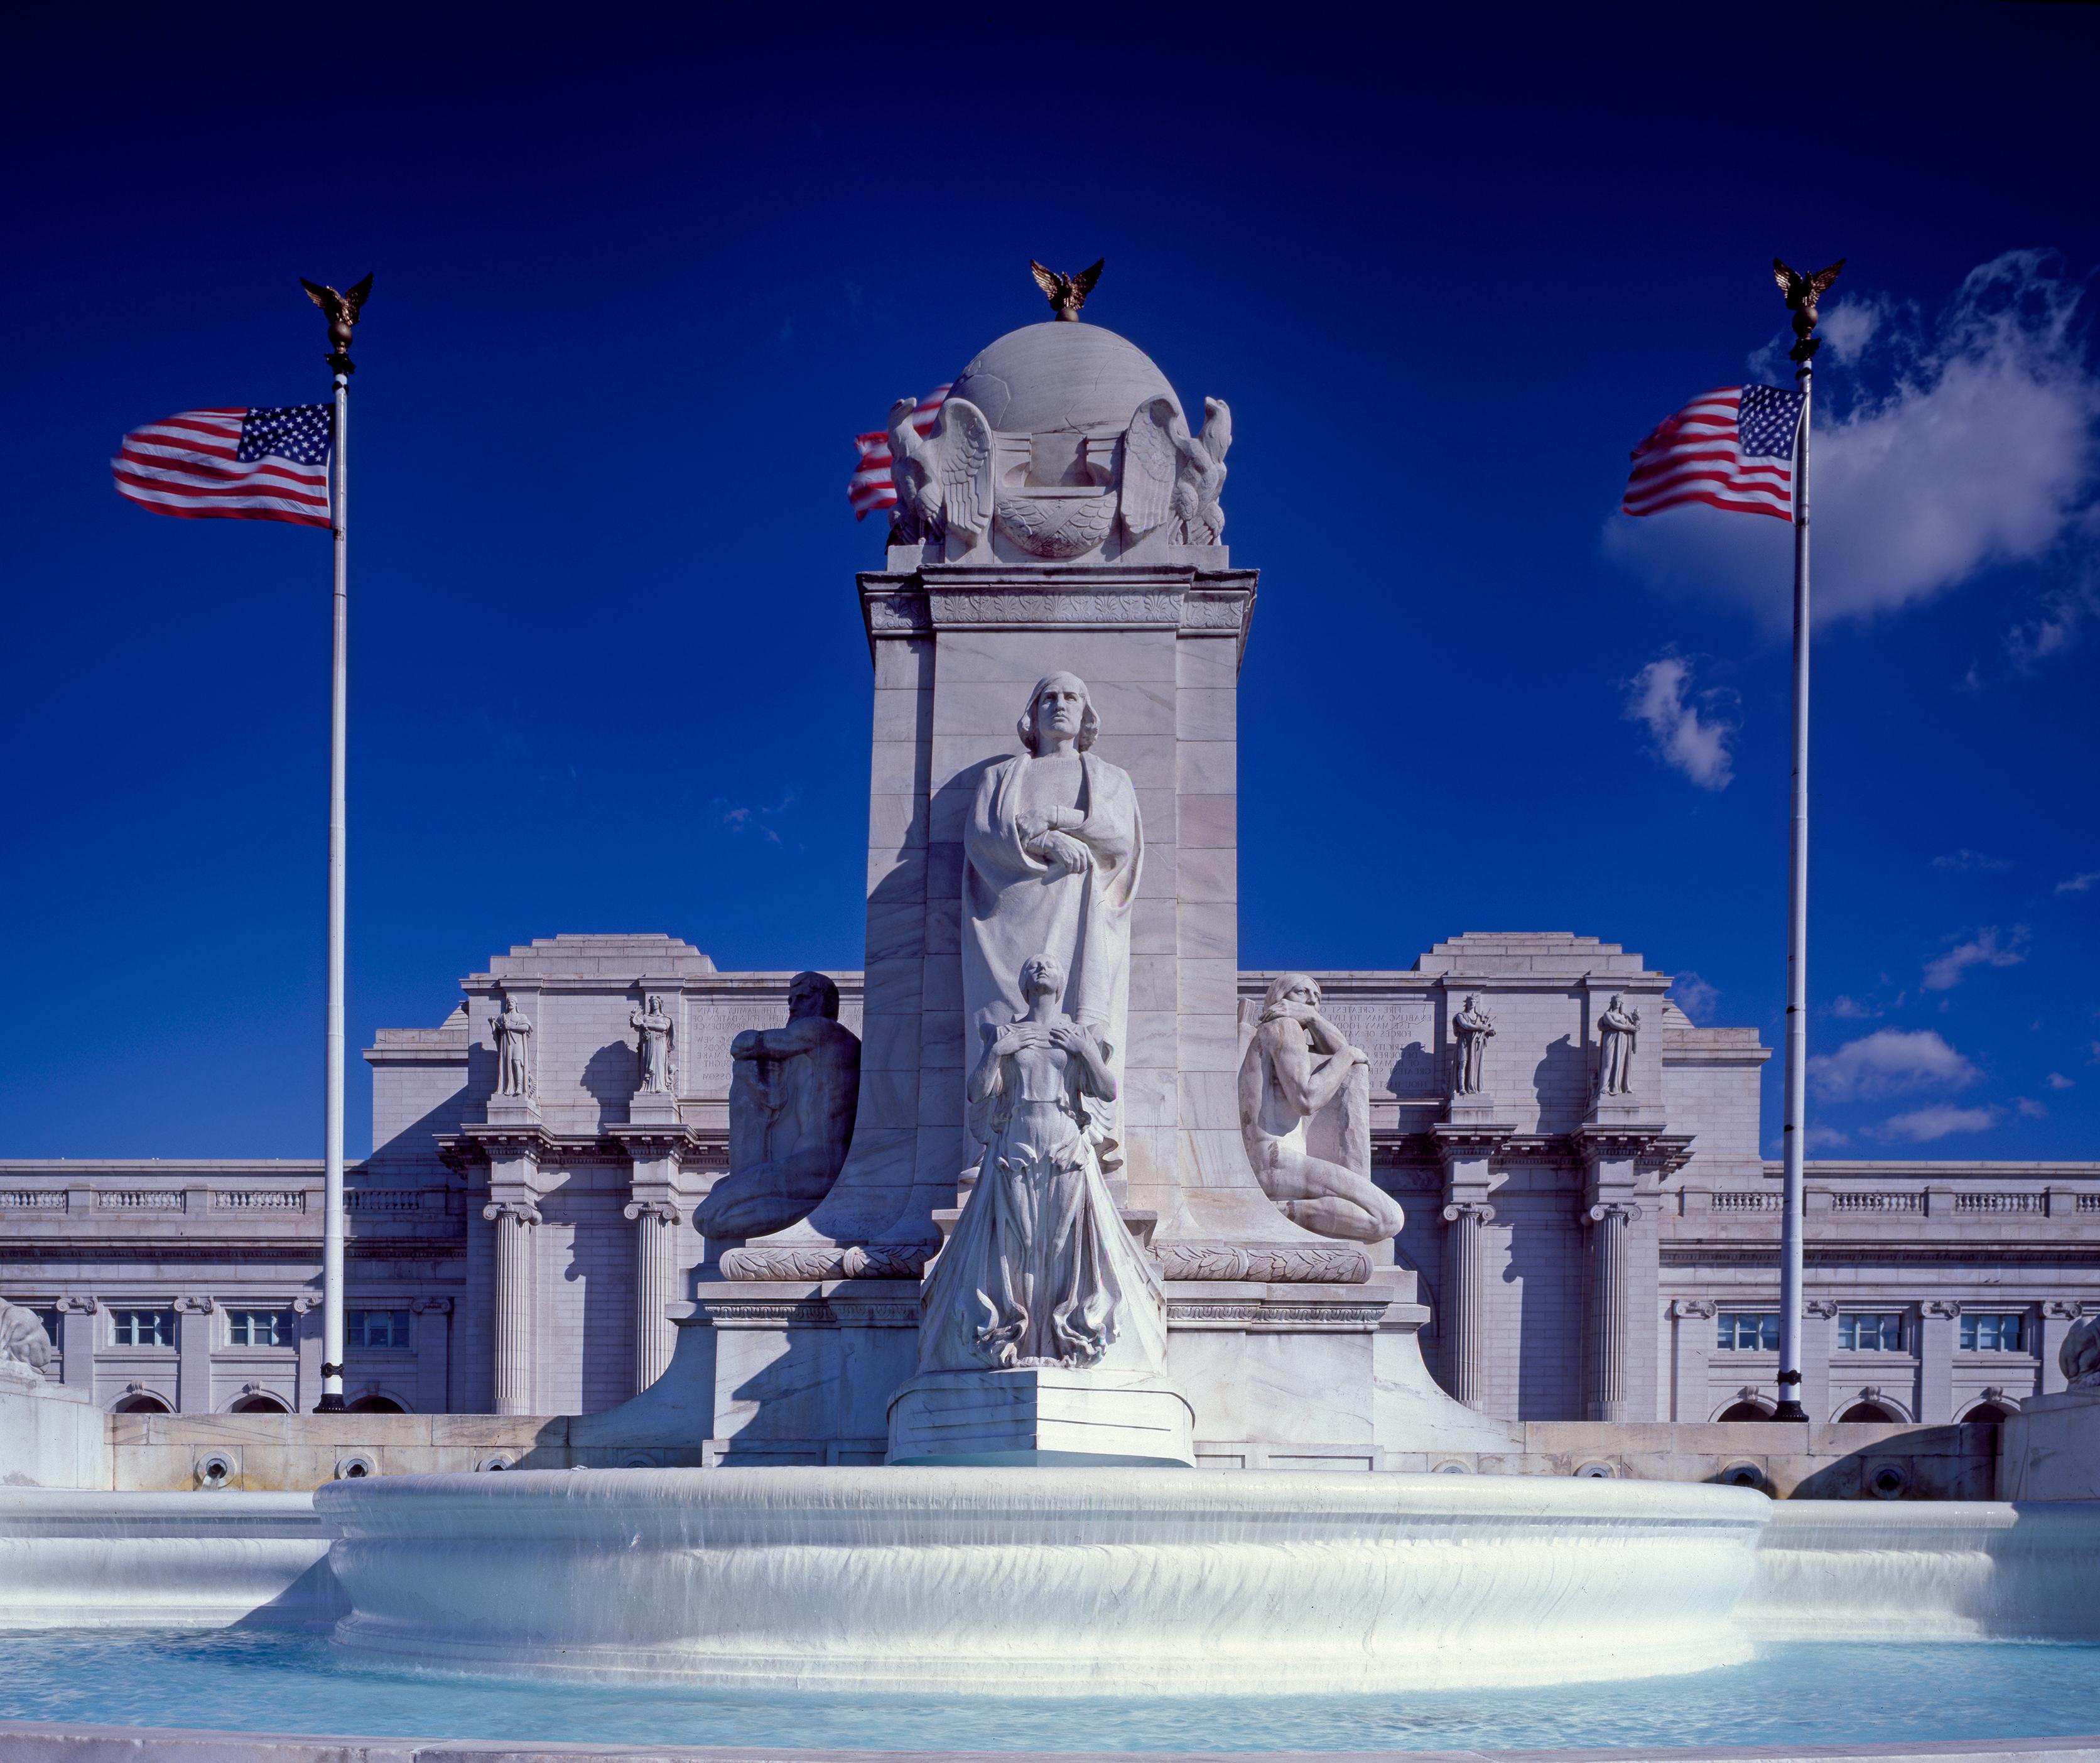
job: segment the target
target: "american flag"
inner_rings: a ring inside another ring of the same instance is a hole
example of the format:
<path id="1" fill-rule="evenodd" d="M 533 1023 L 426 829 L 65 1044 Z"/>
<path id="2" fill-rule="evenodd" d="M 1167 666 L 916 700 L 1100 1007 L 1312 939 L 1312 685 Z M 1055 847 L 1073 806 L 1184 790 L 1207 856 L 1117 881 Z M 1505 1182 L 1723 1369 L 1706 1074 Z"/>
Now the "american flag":
<path id="1" fill-rule="evenodd" d="M 849 501 L 858 521 L 870 512 L 893 506 L 897 499 L 892 478 L 892 459 L 887 429 L 855 436 L 858 460 L 849 481 Z M 951 387 L 942 383 L 920 400 L 911 418 L 912 428 L 923 437 L 929 435 L 939 409 Z"/>
<path id="2" fill-rule="evenodd" d="M 326 528 L 330 524 L 329 463 L 333 434 L 332 408 L 320 404 L 272 408 L 215 408 L 186 411 L 128 432 L 112 466 L 117 493 L 153 511 L 183 518 L 222 518 L 275 520 Z"/>
<path id="3" fill-rule="evenodd" d="M 1790 518 L 1795 437 L 1803 401 L 1801 392 L 1754 384 L 1710 391 L 1663 422 L 1632 453 L 1634 465 L 1621 506 L 1629 515 L 1646 515 L 1688 502 L 1702 502 L 1720 509 Z"/>

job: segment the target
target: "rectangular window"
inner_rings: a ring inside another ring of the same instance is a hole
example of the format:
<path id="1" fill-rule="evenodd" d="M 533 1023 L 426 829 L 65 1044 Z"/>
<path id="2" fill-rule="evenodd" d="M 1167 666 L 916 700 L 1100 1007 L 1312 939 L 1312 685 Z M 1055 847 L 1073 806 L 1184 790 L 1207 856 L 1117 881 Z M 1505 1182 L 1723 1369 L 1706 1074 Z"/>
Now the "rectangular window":
<path id="1" fill-rule="evenodd" d="M 172 1309 L 124 1309 L 112 1310 L 112 1345 L 121 1346 L 173 1346 L 175 1343 L 175 1317 Z"/>
<path id="2" fill-rule="evenodd" d="M 54 1307 L 34 1307 L 33 1312 L 37 1317 L 51 1342 L 54 1350 L 62 1348 L 61 1320 L 60 1310 Z"/>
<path id="3" fill-rule="evenodd" d="M 289 1310 L 240 1309 L 228 1312 L 229 1344 L 236 1346 L 257 1347 L 291 1347 L 297 1344 L 298 1325 L 295 1315 Z"/>
<path id="4" fill-rule="evenodd" d="M 1991 1351 L 2018 1352 L 2024 1350 L 2023 1315 L 2020 1313 L 1978 1313 L 1962 1315 L 1960 1319 L 1960 1350 L 1965 1351 Z"/>
<path id="5" fill-rule="evenodd" d="M 1779 1344 L 1779 1318 L 1776 1313 L 1720 1313 L 1718 1317 L 1718 1348 L 1722 1350 L 1752 1351 L 1777 1351 Z"/>
<path id="6" fill-rule="evenodd" d="M 409 1312 L 404 1310 L 352 1310 L 346 1313 L 346 1345 L 368 1350 L 407 1350 L 409 1346 Z"/>
<path id="7" fill-rule="evenodd" d="M 1894 1352 L 1902 1350 L 1902 1316 L 1900 1312 L 1846 1313 L 1838 1319 L 1838 1345 L 1841 1350 Z"/>

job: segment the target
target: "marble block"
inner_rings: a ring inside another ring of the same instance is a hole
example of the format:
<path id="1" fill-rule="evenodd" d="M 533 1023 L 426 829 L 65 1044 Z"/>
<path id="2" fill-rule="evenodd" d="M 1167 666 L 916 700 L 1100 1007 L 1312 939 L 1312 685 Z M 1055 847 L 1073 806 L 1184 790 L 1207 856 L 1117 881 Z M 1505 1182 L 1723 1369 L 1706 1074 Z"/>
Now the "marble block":
<path id="1" fill-rule="evenodd" d="M 680 1122 L 680 1112 L 677 1098 L 670 1093 L 655 1093 L 644 1090 L 637 1092 L 629 1100 L 628 1112 L 629 1124 L 635 1125 L 677 1125 Z"/>
<path id="2" fill-rule="evenodd" d="M 925 1374 L 907 1381 L 890 1399 L 889 1462 L 893 1464 L 1008 1465 L 1193 1465 L 1193 1412 L 1177 1386 L 1156 1373 L 1043 1368 Z"/>

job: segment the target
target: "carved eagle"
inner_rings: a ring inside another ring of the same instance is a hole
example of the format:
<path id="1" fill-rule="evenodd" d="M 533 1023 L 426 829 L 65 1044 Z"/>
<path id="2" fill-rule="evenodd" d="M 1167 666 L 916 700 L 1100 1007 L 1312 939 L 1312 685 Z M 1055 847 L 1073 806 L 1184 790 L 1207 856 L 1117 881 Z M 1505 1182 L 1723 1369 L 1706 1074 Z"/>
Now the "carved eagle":
<path id="1" fill-rule="evenodd" d="M 302 276 L 300 283 L 315 306 L 320 309 L 329 321 L 329 334 L 338 353 L 346 353 L 362 307 L 371 291 L 374 276 L 369 273 L 346 293 L 325 285 L 318 285 Z"/>
<path id="2" fill-rule="evenodd" d="M 897 497 L 891 528 L 893 543 L 940 542 L 951 531 L 972 548 L 982 538 L 990 522 L 993 506 L 993 430 L 982 410 L 965 399 L 950 397 L 942 404 L 931 433 L 922 436 L 912 422 L 918 400 L 907 397 L 893 404 L 888 422 L 893 483 Z"/>
<path id="3" fill-rule="evenodd" d="M 1211 546 L 1220 542 L 1225 518 L 1219 501 L 1228 471 L 1224 462 L 1232 439 L 1230 409 L 1222 400 L 1206 399 L 1206 421 L 1201 432 L 1192 435 L 1183 415 L 1171 400 L 1154 398 L 1139 408 L 1126 431 L 1119 515 L 1132 541 L 1165 524 L 1175 542 Z"/>
<path id="4" fill-rule="evenodd" d="M 1789 310 L 1801 314 L 1811 329 L 1818 320 L 1817 301 L 1835 283 L 1846 261 L 1842 258 L 1810 276 L 1803 276 L 1776 257 L 1773 260 L 1775 279 Z"/>
<path id="5" fill-rule="evenodd" d="M 1079 311 L 1097 282 L 1105 267 L 1105 258 L 1071 276 L 1055 272 L 1031 258 L 1030 267 L 1039 285 L 1047 297 L 1058 321 L 1078 321 Z"/>

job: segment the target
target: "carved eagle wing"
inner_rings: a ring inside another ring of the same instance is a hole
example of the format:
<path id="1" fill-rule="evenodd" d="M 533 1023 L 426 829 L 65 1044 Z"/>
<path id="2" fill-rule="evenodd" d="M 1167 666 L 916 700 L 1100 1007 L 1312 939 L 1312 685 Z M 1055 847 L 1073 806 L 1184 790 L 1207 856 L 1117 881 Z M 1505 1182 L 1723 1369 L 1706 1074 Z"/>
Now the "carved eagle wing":
<path id="1" fill-rule="evenodd" d="M 1180 419 L 1170 400 L 1157 397 L 1139 406 L 1125 432 L 1120 496 L 1121 518 L 1129 537 L 1133 541 L 1162 525 L 1168 517 L 1179 457 L 1171 426 Z"/>
<path id="2" fill-rule="evenodd" d="M 994 496 L 992 466 L 993 435 L 987 418 L 980 409 L 966 400 L 950 396 L 942 405 L 934 438 L 945 516 L 949 530 L 965 535 L 973 546 L 982 538 L 991 519 Z"/>

